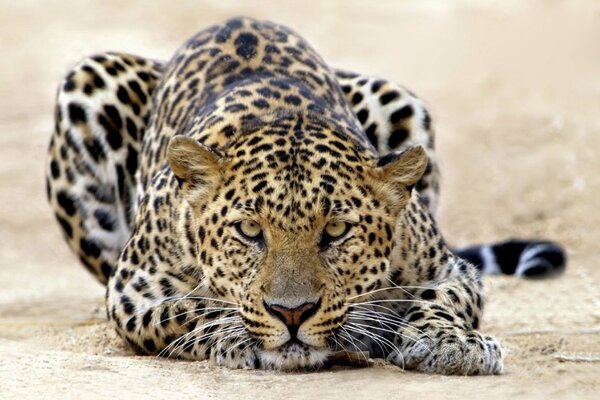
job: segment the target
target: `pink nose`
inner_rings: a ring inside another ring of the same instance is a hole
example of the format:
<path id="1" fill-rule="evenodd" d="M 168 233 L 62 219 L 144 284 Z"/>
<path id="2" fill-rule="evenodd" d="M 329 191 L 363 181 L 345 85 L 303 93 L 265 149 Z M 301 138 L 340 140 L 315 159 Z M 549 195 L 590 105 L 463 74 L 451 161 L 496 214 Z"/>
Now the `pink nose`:
<path id="1" fill-rule="evenodd" d="M 281 320 L 288 328 L 292 336 L 294 336 L 301 324 L 313 315 L 314 315 L 319 306 L 319 303 L 305 303 L 297 307 L 292 309 L 276 304 L 268 304 L 264 303 L 266 309 L 274 316 Z"/>

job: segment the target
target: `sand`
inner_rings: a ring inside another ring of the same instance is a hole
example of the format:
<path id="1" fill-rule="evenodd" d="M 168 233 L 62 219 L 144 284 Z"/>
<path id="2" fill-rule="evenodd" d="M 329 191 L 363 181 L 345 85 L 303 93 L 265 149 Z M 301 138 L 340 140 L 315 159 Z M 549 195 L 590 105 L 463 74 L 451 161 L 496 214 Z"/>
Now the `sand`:
<path id="1" fill-rule="evenodd" d="M 197 399 L 394 398 L 513 398 L 597 398 L 600 388 L 600 230 L 600 163 L 597 155 L 600 148 L 600 55 L 597 40 L 600 35 L 600 5 L 586 1 L 500 2 L 373 1 L 271 2 L 197 1 L 132 2 L 126 7 L 120 1 L 86 2 L 0 1 L 0 345 L 0 398 L 192 398 Z M 482 330 L 501 338 L 507 352 L 504 375 L 491 377 L 448 377 L 416 374 L 380 364 L 367 369 L 337 369 L 315 373 L 286 374 L 260 371 L 235 371 L 212 367 L 203 362 L 185 362 L 133 356 L 124 347 L 103 316 L 103 290 L 68 251 L 44 198 L 43 175 L 45 152 L 51 131 L 55 88 L 65 70 L 84 55 L 103 50 L 122 50 L 165 59 L 190 33 L 234 15 L 249 15 L 286 23 L 307 37 L 331 64 L 391 78 L 410 87 L 429 103 L 437 128 L 438 145 L 444 178 L 439 222 L 449 242 L 459 245 L 518 236 L 551 238 L 566 244 L 570 258 L 566 274 L 557 279 L 535 282 L 496 277 L 486 278 L 488 301 Z"/>

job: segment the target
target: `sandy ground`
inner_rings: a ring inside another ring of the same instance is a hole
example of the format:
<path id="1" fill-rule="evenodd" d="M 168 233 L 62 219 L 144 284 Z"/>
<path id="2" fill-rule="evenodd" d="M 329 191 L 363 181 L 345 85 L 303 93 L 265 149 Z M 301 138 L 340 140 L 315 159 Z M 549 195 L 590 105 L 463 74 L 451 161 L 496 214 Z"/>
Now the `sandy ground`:
<path id="1" fill-rule="evenodd" d="M 219 0 L 204 2 L 130 2 L 125 8 L 120 1 L 86 2 L 0 1 L 0 303 L 0 398 L 134 398 L 292 398 L 487 398 L 597 398 L 600 388 L 600 252 L 599 247 L 600 141 L 600 55 L 597 40 L 600 36 L 600 5 L 583 1 L 497 2 L 372 1 L 272 2 Z M 212 23 L 240 14 L 275 20 L 289 25 L 307 37 L 332 64 L 392 78 L 411 87 L 429 103 L 437 126 L 439 149 L 444 177 L 440 223 L 450 243 L 463 244 L 515 236 L 552 238 L 566 244 L 571 259 L 566 274 L 555 281 L 530 282 L 509 278 L 486 279 L 489 300 L 482 329 L 503 339 L 507 354 L 505 375 L 494 377 L 441 377 L 404 372 L 389 366 L 292 374 L 218 369 L 201 362 L 193 363 L 132 356 L 122 345 L 103 316 L 103 290 L 69 253 L 46 204 L 43 188 L 44 157 L 52 126 L 53 98 L 57 82 L 66 69 L 84 55 L 101 50 L 121 50 L 166 59 L 187 36 Z M 586 362 L 564 361 L 572 357 L 591 358 Z"/>

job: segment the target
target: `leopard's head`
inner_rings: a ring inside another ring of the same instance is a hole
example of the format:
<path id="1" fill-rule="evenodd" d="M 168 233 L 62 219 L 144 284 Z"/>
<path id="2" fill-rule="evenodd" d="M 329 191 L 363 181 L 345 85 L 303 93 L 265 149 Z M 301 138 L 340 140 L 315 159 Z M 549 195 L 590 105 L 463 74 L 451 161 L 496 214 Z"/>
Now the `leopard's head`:
<path id="1" fill-rule="evenodd" d="M 379 156 L 338 127 L 305 117 L 280 120 L 240 137 L 224 148 L 216 150 L 184 136 L 173 137 L 168 148 L 168 162 L 179 182 L 183 193 L 192 208 L 197 231 L 198 265 L 212 296 L 237 304 L 246 333 L 260 344 L 259 354 L 263 366 L 288 369 L 315 366 L 323 362 L 332 347 L 331 337 L 347 320 L 348 304 L 366 293 L 387 285 L 390 269 L 390 255 L 393 249 L 397 216 L 408 205 L 412 189 L 425 170 L 427 160 L 423 147 L 414 147 L 402 152 Z"/>

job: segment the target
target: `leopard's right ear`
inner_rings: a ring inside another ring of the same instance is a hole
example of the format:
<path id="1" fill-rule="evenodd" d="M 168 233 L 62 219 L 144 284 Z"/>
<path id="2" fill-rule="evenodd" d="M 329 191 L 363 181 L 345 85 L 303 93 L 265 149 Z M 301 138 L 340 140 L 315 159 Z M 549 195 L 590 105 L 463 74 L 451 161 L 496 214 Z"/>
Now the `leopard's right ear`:
<path id="1" fill-rule="evenodd" d="M 428 157 L 424 148 L 420 145 L 416 145 L 399 152 L 392 152 L 378 158 L 372 170 L 372 173 L 379 185 L 390 197 L 391 203 L 399 207 L 403 207 L 407 205 L 411 197 L 413 188 L 422 177 L 428 165 Z"/>
<path id="2" fill-rule="evenodd" d="M 167 160 L 170 167 L 178 181 L 184 195 L 188 201 L 193 204 L 218 185 L 221 179 L 221 167 L 223 163 L 224 157 L 214 150 L 188 137 L 182 136 L 175 136 L 170 141 L 167 150 Z"/>

